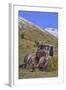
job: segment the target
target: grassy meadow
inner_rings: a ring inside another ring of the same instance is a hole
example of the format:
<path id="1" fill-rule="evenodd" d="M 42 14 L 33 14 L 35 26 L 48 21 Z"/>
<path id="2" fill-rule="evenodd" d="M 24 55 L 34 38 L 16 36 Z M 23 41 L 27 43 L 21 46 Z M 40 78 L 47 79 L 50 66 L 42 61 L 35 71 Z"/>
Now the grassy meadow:
<path id="1" fill-rule="evenodd" d="M 20 30 L 19 28 L 19 48 L 18 46 L 19 50 L 19 65 L 23 64 L 24 62 L 24 56 L 28 53 L 34 54 L 33 53 L 35 54 L 37 50 L 37 45 L 38 41 L 41 41 L 46 43 L 49 44 L 53 45 L 53 51 L 54 49 L 53 53 L 53 57 L 51 57 L 51 60 L 50 58 L 48 65 L 46 73 L 45 71 L 41 71 L 37 70 L 33 72 L 31 72 L 31 68 L 29 66 L 25 69 L 19 68 L 19 79 L 30 78 L 34 78 L 49 77 L 54 77 L 58 76 L 58 54 L 57 56 L 58 52 L 58 39 L 53 36 L 47 32 L 45 30 L 44 32 L 42 31 L 38 28 L 33 25 L 31 25 L 23 20 L 18 23 L 23 25 L 23 28 Z"/>

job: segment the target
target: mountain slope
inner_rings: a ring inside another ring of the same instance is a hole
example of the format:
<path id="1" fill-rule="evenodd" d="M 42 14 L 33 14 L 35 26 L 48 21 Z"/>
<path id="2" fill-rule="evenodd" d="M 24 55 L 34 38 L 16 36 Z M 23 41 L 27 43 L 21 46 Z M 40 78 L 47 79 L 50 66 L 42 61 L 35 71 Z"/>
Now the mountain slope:
<path id="1" fill-rule="evenodd" d="M 57 38 L 58 38 L 58 30 L 54 28 L 45 28 L 45 30 Z"/>
<path id="2" fill-rule="evenodd" d="M 57 54 L 58 46 L 58 39 L 49 33 L 45 31 L 47 30 L 43 30 L 39 27 L 38 27 L 35 25 L 31 23 L 26 20 L 19 17 L 19 51 L 20 55 L 19 53 L 20 57 L 19 55 L 20 60 L 23 58 L 26 53 L 35 53 L 37 48 L 36 43 L 37 42 L 41 41 L 47 43 L 45 44 L 49 44 L 53 45 L 54 50 L 54 54 L 58 55 Z"/>

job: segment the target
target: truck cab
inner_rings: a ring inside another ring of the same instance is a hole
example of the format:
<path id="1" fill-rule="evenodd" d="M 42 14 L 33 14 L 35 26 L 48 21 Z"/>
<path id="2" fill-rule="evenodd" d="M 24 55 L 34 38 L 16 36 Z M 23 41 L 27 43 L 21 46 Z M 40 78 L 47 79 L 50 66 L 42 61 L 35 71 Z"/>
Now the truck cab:
<path id="1" fill-rule="evenodd" d="M 49 44 L 39 44 L 37 49 L 36 56 L 38 62 L 39 60 L 42 56 L 46 57 L 46 55 L 53 56 L 53 46 Z"/>

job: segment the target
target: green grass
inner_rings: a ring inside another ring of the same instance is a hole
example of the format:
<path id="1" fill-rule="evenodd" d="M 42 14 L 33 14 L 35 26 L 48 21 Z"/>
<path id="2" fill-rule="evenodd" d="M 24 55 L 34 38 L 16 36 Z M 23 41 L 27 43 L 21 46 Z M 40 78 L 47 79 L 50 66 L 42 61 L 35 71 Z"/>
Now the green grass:
<path id="1" fill-rule="evenodd" d="M 42 71 L 44 72 L 40 71 L 37 71 L 31 72 L 31 69 L 27 70 L 28 69 L 19 69 L 19 79 L 32 78 L 40 78 L 53 77 L 58 77 L 58 72 L 56 71 L 46 72 Z"/>
<path id="2" fill-rule="evenodd" d="M 50 57 L 52 58 L 50 59 L 48 64 L 47 71 L 54 71 L 58 70 L 58 57 L 56 56 L 52 56 L 54 57 Z"/>

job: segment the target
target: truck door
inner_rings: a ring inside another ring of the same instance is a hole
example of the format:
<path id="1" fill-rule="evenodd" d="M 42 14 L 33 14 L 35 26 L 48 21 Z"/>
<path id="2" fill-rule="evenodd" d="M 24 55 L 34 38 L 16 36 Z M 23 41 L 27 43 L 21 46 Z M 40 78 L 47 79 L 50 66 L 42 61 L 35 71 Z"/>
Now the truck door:
<path id="1" fill-rule="evenodd" d="M 53 46 L 50 46 L 50 51 L 49 52 L 50 56 L 53 56 Z"/>

